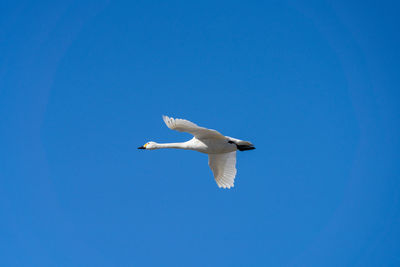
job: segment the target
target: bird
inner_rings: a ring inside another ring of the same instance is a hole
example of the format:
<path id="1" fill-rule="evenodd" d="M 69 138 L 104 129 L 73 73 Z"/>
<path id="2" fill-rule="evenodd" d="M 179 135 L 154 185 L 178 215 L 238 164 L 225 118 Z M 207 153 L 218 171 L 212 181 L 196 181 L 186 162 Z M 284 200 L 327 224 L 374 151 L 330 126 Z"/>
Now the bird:
<path id="1" fill-rule="evenodd" d="M 212 171 L 215 180 L 219 188 L 229 189 L 234 187 L 234 181 L 237 173 L 236 166 L 236 150 L 244 151 L 256 149 L 251 142 L 241 140 L 227 136 L 225 136 L 215 130 L 201 127 L 194 123 L 185 119 L 173 118 L 163 115 L 162 117 L 168 128 L 174 130 L 191 134 L 194 137 L 189 141 L 177 143 L 158 143 L 150 141 L 137 149 L 152 150 L 166 148 L 182 149 L 187 150 L 192 150 L 207 154 L 208 154 L 208 163 Z"/>

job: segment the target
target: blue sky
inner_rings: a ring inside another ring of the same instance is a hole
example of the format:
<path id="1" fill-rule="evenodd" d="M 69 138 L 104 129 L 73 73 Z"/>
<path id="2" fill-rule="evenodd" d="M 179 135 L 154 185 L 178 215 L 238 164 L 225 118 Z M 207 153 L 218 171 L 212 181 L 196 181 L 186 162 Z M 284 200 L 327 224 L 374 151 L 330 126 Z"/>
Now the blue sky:
<path id="1" fill-rule="evenodd" d="M 311 1 L 302 4 L 297 1 L 200 1 L 61 1 L 2 1 L 0 8 L 0 265 L 5 266 L 400 266 L 400 257 L 399 82 L 399 64 L 398 5 L 392 1 Z M 192 137 L 168 129 L 161 120 L 162 114 L 191 120 L 199 125 L 215 129 L 226 135 L 252 141 L 258 149 L 238 154 L 238 173 L 234 190 L 222 190 L 217 187 L 207 163 L 207 156 L 196 152 L 171 150 L 143 151 L 135 149 L 148 141 L 167 142 L 184 141 Z"/>

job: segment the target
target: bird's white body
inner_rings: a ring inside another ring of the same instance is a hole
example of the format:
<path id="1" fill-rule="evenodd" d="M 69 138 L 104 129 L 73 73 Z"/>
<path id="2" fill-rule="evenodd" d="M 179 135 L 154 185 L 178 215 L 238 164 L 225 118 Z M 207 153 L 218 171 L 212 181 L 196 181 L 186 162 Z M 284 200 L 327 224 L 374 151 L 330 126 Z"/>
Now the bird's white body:
<path id="1" fill-rule="evenodd" d="M 207 154 L 212 154 L 227 153 L 232 152 L 237 150 L 236 145 L 232 143 L 228 143 L 227 141 L 219 139 L 202 139 L 200 140 L 195 137 L 190 140 L 186 142 L 178 143 L 171 143 L 161 144 L 154 142 L 149 142 L 145 149 L 153 150 L 151 149 L 172 148 L 179 149 L 192 150 Z"/>
<path id="2" fill-rule="evenodd" d="M 191 133 L 194 137 L 190 141 L 179 143 L 168 143 L 162 144 L 154 142 L 149 142 L 144 145 L 140 149 L 152 150 L 156 149 L 169 148 L 192 150 L 207 154 L 209 155 L 209 165 L 213 172 L 216 181 L 219 187 L 230 188 L 234 186 L 234 179 L 236 175 L 236 150 L 250 150 L 255 148 L 250 142 L 224 136 L 215 130 L 200 127 L 189 121 L 181 119 L 175 119 L 163 116 L 164 121 L 169 128 L 174 130 Z"/>

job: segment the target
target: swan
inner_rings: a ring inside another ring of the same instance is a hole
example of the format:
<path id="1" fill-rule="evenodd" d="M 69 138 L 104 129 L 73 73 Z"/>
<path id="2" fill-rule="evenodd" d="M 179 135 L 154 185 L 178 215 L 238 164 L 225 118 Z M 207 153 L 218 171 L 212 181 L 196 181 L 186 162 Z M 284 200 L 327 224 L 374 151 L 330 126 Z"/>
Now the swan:
<path id="1" fill-rule="evenodd" d="M 234 186 L 234 180 L 237 172 L 236 167 L 236 150 L 243 151 L 255 149 L 252 143 L 223 135 L 216 130 L 204 128 L 199 126 L 194 123 L 184 119 L 176 119 L 163 115 L 163 119 L 168 128 L 181 132 L 186 132 L 192 134 L 194 137 L 190 140 L 186 142 L 176 143 L 164 143 L 162 144 L 150 141 L 137 149 L 153 150 L 155 149 L 170 148 L 192 150 L 207 154 L 209 158 L 208 162 L 214 176 L 214 178 L 219 188 L 227 188 L 229 189 Z"/>

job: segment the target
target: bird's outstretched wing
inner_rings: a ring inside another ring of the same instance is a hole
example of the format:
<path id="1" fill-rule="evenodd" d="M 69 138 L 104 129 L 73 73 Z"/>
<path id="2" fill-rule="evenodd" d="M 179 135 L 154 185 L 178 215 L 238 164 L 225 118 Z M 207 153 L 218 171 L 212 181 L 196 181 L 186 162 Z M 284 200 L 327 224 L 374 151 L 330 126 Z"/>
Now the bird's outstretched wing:
<path id="1" fill-rule="evenodd" d="M 226 188 L 230 188 L 234 186 L 234 180 L 237 172 L 236 167 L 236 150 L 235 152 L 216 154 L 209 154 L 209 165 L 214 175 L 215 180 L 219 187 Z"/>
<path id="2" fill-rule="evenodd" d="M 203 127 L 201 127 L 187 120 L 181 119 L 176 119 L 163 115 L 163 119 L 168 128 L 182 132 L 186 132 L 191 134 L 197 138 L 198 139 L 205 139 L 209 138 L 220 139 L 225 139 L 227 138 L 217 131 L 212 129 L 208 129 Z"/>

